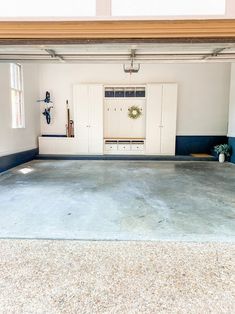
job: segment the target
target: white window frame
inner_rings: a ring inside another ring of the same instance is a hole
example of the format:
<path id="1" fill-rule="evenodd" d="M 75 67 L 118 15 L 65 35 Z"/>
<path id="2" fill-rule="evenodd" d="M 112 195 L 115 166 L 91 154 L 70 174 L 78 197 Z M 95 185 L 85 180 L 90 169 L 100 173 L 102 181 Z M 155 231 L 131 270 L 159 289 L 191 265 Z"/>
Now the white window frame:
<path id="1" fill-rule="evenodd" d="M 24 98 L 23 77 L 23 68 L 21 64 L 17 63 L 11 63 L 10 66 L 10 94 L 11 98 L 12 116 L 12 128 L 14 129 L 18 129 L 25 128 L 25 117 L 24 102 Z M 15 94 L 15 96 L 12 95 Z"/>

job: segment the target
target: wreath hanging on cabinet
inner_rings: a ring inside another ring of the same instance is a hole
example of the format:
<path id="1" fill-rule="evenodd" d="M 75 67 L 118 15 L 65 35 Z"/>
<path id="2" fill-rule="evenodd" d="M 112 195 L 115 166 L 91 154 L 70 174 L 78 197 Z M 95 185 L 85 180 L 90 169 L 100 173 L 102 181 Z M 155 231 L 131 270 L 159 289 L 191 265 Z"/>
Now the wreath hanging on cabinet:
<path id="1" fill-rule="evenodd" d="M 128 114 L 129 118 L 134 119 L 135 119 L 139 118 L 142 114 L 142 112 L 140 108 L 136 106 L 132 106 L 127 110 L 129 111 Z"/>

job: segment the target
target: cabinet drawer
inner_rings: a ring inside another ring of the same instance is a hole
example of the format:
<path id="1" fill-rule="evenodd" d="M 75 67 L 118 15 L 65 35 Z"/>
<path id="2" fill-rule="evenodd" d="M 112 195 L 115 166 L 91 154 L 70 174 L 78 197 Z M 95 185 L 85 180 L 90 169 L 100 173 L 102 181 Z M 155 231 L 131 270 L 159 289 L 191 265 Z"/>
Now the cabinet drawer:
<path id="1" fill-rule="evenodd" d="M 118 150 L 121 151 L 130 151 L 131 149 L 131 145 L 129 144 L 119 144 L 118 146 Z"/>
<path id="2" fill-rule="evenodd" d="M 118 147 L 117 144 L 105 144 L 105 150 L 108 151 L 117 151 Z"/>
<path id="3" fill-rule="evenodd" d="M 134 151 L 143 151 L 144 149 L 144 144 L 132 144 L 131 146 L 131 150 Z"/>

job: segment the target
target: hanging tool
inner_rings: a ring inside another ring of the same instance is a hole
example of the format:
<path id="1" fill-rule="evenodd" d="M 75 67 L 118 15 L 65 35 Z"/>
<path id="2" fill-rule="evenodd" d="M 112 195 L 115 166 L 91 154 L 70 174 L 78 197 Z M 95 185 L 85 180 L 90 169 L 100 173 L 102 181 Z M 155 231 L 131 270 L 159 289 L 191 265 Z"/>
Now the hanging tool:
<path id="1" fill-rule="evenodd" d="M 51 110 L 53 107 L 53 105 L 48 105 L 54 102 L 51 101 L 51 97 L 49 92 L 47 91 L 46 90 L 46 95 L 44 99 L 43 100 L 39 100 L 36 102 L 43 102 L 45 104 L 45 108 L 43 112 L 41 113 L 45 116 L 47 124 L 50 124 L 51 122 Z"/>

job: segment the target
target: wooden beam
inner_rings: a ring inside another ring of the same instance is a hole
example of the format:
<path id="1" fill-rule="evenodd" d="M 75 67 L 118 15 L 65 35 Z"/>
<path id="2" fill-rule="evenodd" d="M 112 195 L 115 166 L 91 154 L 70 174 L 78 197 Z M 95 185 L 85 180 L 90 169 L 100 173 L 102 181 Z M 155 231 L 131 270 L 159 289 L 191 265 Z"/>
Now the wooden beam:
<path id="1" fill-rule="evenodd" d="M 16 21 L 12 22 L 0 21 L 0 40 L 49 40 L 52 42 L 58 40 L 120 40 L 150 39 L 155 40 L 159 39 L 166 40 L 172 39 L 178 41 L 190 39 L 205 39 L 209 40 L 224 39 L 235 39 L 235 20 L 174 20 L 142 21 L 137 21 L 33 21 Z"/>

